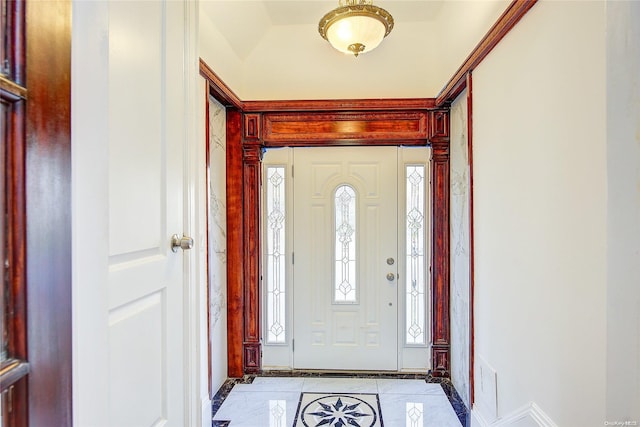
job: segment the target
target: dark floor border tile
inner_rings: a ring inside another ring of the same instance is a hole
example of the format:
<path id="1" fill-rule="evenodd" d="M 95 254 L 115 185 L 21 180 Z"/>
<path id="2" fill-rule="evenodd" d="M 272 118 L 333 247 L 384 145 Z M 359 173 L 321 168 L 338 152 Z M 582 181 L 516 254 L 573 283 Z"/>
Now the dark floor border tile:
<path id="1" fill-rule="evenodd" d="M 383 372 L 357 371 L 358 372 L 340 371 L 325 371 L 303 370 L 274 370 L 272 371 L 264 371 L 258 376 L 269 377 L 317 377 L 340 378 L 353 378 L 370 379 L 381 378 L 404 379 L 426 379 L 428 375 L 424 373 Z"/>
<path id="2" fill-rule="evenodd" d="M 251 384 L 256 376 L 244 376 L 243 378 L 227 379 L 221 386 L 212 399 L 212 418 L 214 417 L 224 401 L 227 397 L 233 388 L 237 384 Z M 213 420 L 212 427 L 225 427 L 229 425 L 230 421 L 225 421 Z"/>
<path id="3" fill-rule="evenodd" d="M 427 383 L 436 383 L 440 384 L 457 416 L 462 426 L 470 427 L 470 413 L 463 400 L 455 388 L 451 380 L 447 378 L 435 377 L 428 375 L 426 379 Z"/>

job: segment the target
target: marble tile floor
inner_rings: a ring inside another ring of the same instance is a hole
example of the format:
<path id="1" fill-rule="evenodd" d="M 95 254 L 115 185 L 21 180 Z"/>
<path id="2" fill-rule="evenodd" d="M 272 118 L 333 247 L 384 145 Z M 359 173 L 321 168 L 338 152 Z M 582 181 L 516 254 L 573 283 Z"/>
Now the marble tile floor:
<path id="1" fill-rule="evenodd" d="M 234 427 L 274 427 L 359 426 L 374 427 L 378 426 L 395 427 L 460 427 L 466 416 L 466 409 L 456 408 L 457 394 L 447 381 L 433 382 L 423 379 L 406 379 L 377 377 L 363 378 L 333 377 L 283 377 L 262 376 L 226 381 L 213 400 L 213 427 L 229 426 Z M 339 422 L 340 417 L 331 412 L 341 411 L 345 424 Z"/>

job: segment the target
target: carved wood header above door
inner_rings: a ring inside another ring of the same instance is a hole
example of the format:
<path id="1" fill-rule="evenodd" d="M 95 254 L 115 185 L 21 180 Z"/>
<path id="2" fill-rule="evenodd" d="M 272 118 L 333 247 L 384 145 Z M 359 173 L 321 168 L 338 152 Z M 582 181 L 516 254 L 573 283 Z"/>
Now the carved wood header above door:
<path id="1" fill-rule="evenodd" d="M 427 145 L 430 140 L 441 138 L 448 138 L 448 112 L 444 110 L 402 111 L 372 111 L 338 112 L 325 111 L 309 112 L 292 112 L 244 113 L 244 144 L 260 141 L 264 147 L 298 146 L 352 145 Z"/>

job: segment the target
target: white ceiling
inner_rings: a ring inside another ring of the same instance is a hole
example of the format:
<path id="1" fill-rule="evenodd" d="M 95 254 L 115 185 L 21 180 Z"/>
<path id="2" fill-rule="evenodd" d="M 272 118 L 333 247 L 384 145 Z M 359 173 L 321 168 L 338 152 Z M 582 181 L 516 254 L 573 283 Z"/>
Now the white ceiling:
<path id="1" fill-rule="evenodd" d="M 263 1 L 262 3 L 265 7 L 273 25 L 305 24 L 310 23 L 317 24 L 320 19 L 324 14 L 337 7 L 338 1 L 300 0 L 302 1 Z M 425 1 L 389 0 L 376 1 L 375 5 L 383 7 L 392 14 L 395 20 L 402 22 L 431 21 L 436 17 L 444 1 L 438 0 Z"/>
<path id="2" fill-rule="evenodd" d="M 250 53 L 271 26 L 307 25 L 311 24 L 317 26 L 321 17 L 339 5 L 337 1 L 327 0 L 321 1 L 315 0 L 205 0 L 201 3 L 201 10 L 222 32 L 236 54 L 243 59 Z M 436 19 L 444 1 L 438 0 L 421 1 L 415 0 L 387 0 L 375 2 L 378 6 L 383 7 L 394 16 L 394 21 L 400 25 L 404 22 L 429 22 Z"/>
<path id="3" fill-rule="evenodd" d="M 434 97 L 508 4 L 510 0 L 374 0 L 374 4 L 391 12 L 395 22 L 394 30 L 376 50 L 355 58 L 337 52 L 318 34 L 317 25 L 323 15 L 338 6 L 338 0 L 200 0 L 200 34 L 201 56 L 242 99 L 311 99 L 346 98 Z"/>

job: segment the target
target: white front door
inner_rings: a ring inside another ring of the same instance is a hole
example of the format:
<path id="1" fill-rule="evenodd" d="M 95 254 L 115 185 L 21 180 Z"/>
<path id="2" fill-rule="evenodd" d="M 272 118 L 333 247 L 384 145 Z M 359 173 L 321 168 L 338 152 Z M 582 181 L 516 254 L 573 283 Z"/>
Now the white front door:
<path id="1" fill-rule="evenodd" d="M 397 147 L 372 147 L 366 148 L 336 147 L 332 148 L 294 148 L 294 287 L 294 339 L 293 360 L 295 369 L 390 370 L 398 370 L 398 311 L 397 164 Z"/>
<path id="2" fill-rule="evenodd" d="M 181 2 L 163 1 L 141 2 L 114 2 L 109 3 L 108 59 L 109 91 L 108 183 L 109 187 L 108 330 L 108 414 L 110 426 L 182 426 L 185 422 L 185 328 L 183 307 L 184 279 L 184 254 L 181 249 L 175 253 L 170 248 L 171 235 L 176 233 L 182 236 L 184 209 L 183 145 L 185 136 L 183 71 L 184 7 Z"/>

